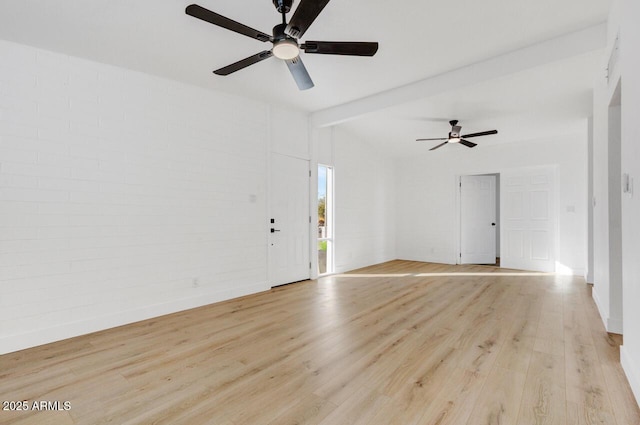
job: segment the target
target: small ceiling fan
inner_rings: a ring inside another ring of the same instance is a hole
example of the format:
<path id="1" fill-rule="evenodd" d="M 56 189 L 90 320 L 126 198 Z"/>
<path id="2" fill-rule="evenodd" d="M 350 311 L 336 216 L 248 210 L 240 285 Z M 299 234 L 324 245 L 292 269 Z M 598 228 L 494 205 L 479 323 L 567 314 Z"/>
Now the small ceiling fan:
<path id="1" fill-rule="evenodd" d="M 448 122 L 452 127 L 447 138 L 436 138 L 416 139 L 416 141 L 436 141 L 445 140 L 444 142 L 430 149 L 430 150 L 434 150 L 439 148 L 449 143 L 459 143 L 468 147 L 471 148 L 475 147 L 477 144 L 464 139 L 470 138 L 489 135 L 496 134 L 499 132 L 496 130 L 492 130 L 469 134 L 464 135 L 460 135 L 462 127 L 457 125 L 459 120 L 452 120 Z"/>
<path id="2" fill-rule="evenodd" d="M 343 42 L 309 41 L 301 44 L 297 41 L 301 38 L 323 9 L 328 4 L 330 0 L 301 0 L 290 21 L 286 22 L 286 15 L 291 9 L 294 0 L 272 0 L 276 9 L 282 16 L 282 23 L 275 26 L 272 31 L 272 36 L 232 20 L 195 4 L 188 5 L 184 13 L 218 26 L 255 39 L 262 42 L 271 42 L 274 47 L 270 50 L 266 50 L 214 71 L 218 75 L 228 75 L 273 56 L 285 61 L 300 90 L 311 89 L 314 85 L 299 55 L 301 49 L 306 53 L 359 56 L 374 56 L 378 49 L 378 42 Z"/>

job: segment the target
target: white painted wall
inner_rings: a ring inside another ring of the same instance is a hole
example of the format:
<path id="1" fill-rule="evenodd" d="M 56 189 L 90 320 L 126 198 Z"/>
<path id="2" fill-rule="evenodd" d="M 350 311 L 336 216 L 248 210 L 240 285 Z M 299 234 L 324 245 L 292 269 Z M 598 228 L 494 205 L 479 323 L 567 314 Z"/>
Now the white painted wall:
<path id="1" fill-rule="evenodd" d="M 623 253 L 623 306 L 624 344 L 621 348 L 621 361 L 637 400 L 640 404 L 640 309 L 637 304 L 640 297 L 640 224 L 637 219 L 640 215 L 640 119 L 640 54 L 640 28 L 636 22 L 640 12 L 640 3 L 636 0 L 623 0 L 621 17 L 621 71 L 623 80 L 622 111 L 622 172 L 629 174 L 636 181 L 633 196 L 624 194 L 622 199 Z"/>
<path id="2" fill-rule="evenodd" d="M 308 114 L 288 108 L 270 107 L 269 110 L 270 134 L 270 150 L 273 152 L 301 159 L 310 160 L 311 156 L 309 137 L 309 119 Z"/>
<path id="3" fill-rule="evenodd" d="M 607 329 L 611 332 L 623 334 L 622 305 L 622 242 L 621 181 L 621 109 L 618 89 L 611 102 L 613 102 L 608 109 L 608 144 L 607 148 L 608 158 L 608 200 L 607 204 L 608 212 L 609 264 L 609 316 L 607 322 Z"/>
<path id="4" fill-rule="evenodd" d="M 593 290 L 592 295 L 607 330 L 620 332 L 620 329 L 615 329 L 615 320 L 611 321 L 610 275 L 609 217 L 609 170 L 608 161 L 609 155 L 608 148 L 609 108 L 617 82 L 620 78 L 621 67 L 620 63 L 609 72 L 610 84 L 606 79 L 609 59 L 615 39 L 620 30 L 619 22 L 620 16 L 620 5 L 618 1 L 614 1 L 610 10 L 609 23 L 607 27 L 607 45 L 601 65 L 602 71 L 596 74 L 593 95 L 594 104 L 593 109 L 593 176 L 593 225 L 592 229 L 593 241 Z"/>
<path id="5" fill-rule="evenodd" d="M 593 241 L 593 288 L 592 295 L 605 325 L 607 327 L 610 309 L 609 284 L 609 227 L 608 216 L 609 212 L 608 203 L 608 115 L 609 99 L 606 82 L 602 76 L 595 81 L 594 92 L 593 140 L 593 156 L 594 160 L 593 167 L 593 225 L 592 229 Z"/>
<path id="6" fill-rule="evenodd" d="M 395 239 L 396 213 L 395 177 L 393 161 L 370 145 L 336 126 L 332 133 L 332 148 L 322 147 L 321 152 L 333 152 L 333 159 L 335 182 L 335 268 L 337 273 L 396 259 L 396 243 Z"/>
<path id="7" fill-rule="evenodd" d="M 610 105 L 614 96 L 618 81 L 622 80 L 621 113 L 621 171 L 640 183 L 640 123 L 638 119 L 640 112 L 640 58 L 637 53 L 640 49 L 640 29 L 635 21 L 640 14 L 640 3 L 634 0 L 619 0 L 614 2 L 610 13 L 608 25 L 608 46 L 602 61 L 603 70 L 607 68 L 616 35 L 620 35 L 619 61 L 610 74 L 610 84 L 601 74 L 594 84 L 593 182 L 596 205 L 593 212 L 594 262 L 594 286 L 593 295 L 604 323 L 609 331 L 622 332 L 624 336 L 624 344 L 621 348 L 621 362 L 636 398 L 640 403 L 640 310 L 637 305 L 640 295 L 640 229 L 638 221 L 640 214 L 640 194 L 636 187 L 633 194 L 622 194 L 622 322 L 616 330 L 614 297 L 619 288 L 610 283 L 612 256 L 609 247 L 609 199 L 613 197 L 611 191 L 621 192 L 622 188 L 608 187 L 608 158 L 609 138 L 618 136 L 609 130 Z"/>
<path id="8" fill-rule="evenodd" d="M 267 186 L 269 146 L 308 157 L 306 117 L 296 117 L 294 130 L 277 127 L 282 111 L 264 104 L 130 71 L 5 42 L 0 42 L 0 249 L 0 354 L 15 350 L 267 289 Z"/>
<path id="9" fill-rule="evenodd" d="M 398 257 L 404 259 L 455 264 L 457 252 L 456 175 L 483 174 L 499 172 L 516 168 L 546 165 L 558 165 L 558 217 L 559 243 L 556 259 L 566 270 L 578 274 L 585 274 L 587 250 L 585 230 L 587 217 L 585 200 L 587 189 L 587 121 L 585 120 L 584 133 L 559 136 L 545 140 L 521 142 L 492 146 L 480 146 L 472 150 L 454 145 L 414 158 L 400 160 L 397 164 L 397 243 Z"/>

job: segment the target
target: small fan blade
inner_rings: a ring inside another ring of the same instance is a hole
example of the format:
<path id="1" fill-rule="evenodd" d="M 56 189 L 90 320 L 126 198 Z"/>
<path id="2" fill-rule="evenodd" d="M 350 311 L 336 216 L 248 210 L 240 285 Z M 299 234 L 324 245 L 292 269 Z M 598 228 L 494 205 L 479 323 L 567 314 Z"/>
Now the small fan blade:
<path id="1" fill-rule="evenodd" d="M 441 147 L 449 143 L 447 142 L 449 141 L 445 141 L 445 142 L 434 147 L 428 150 L 432 151 Z"/>
<path id="2" fill-rule="evenodd" d="M 487 131 L 476 133 L 464 135 L 460 136 L 463 138 L 470 138 L 475 137 L 489 135 L 496 134 L 499 132 L 496 130 L 490 130 L 492 131 Z"/>
<path id="3" fill-rule="evenodd" d="M 266 50 L 227 66 L 214 71 L 215 74 L 225 76 L 235 72 L 273 56 L 273 52 Z"/>
<path id="4" fill-rule="evenodd" d="M 466 146 L 470 148 L 477 146 L 477 144 L 463 139 L 460 139 L 459 143 Z"/>
<path id="5" fill-rule="evenodd" d="M 273 41 L 271 36 L 230 19 L 195 4 L 191 4 L 185 9 L 185 13 L 202 20 L 221 27 L 235 32 L 258 40 L 264 42 L 269 41 Z"/>
<path id="6" fill-rule="evenodd" d="M 378 49 L 378 42 L 336 42 L 314 41 L 307 41 L 300 47 L 307 53 L 340 55 L 363 56 L 374 56 Z"/>
<path id="7" fill-rule="evenodd" d="M 425 138 L 421 139 L 416 139 L 416 141 L 433 141 L 448 140 L 448 138 Z"/>
<path id="8" fill-rule="evenodd" d="M 300 57 L 295 58 L 290 60 L 285 61 L 290 71 L 300 90 L 306 90 L 315 86 L 305 67 Z"/>
<path id="9" fill-rule="evenodd" d="M 413 116 L 415 117 L 406 117 L 408 118 L 401 117 L 404 119 L 414 121 L 435 122 L 448 122 L 448 118 L 427 117 L 417 117 Z"/>
<path id="10" fill-rule="evenodd" d="M 300 39 L 323 9 L 329 2 L 329 0 L 301 0 L 300 4 L 299 4 L 286 29 L 286 32 L 293 37 Z"/>

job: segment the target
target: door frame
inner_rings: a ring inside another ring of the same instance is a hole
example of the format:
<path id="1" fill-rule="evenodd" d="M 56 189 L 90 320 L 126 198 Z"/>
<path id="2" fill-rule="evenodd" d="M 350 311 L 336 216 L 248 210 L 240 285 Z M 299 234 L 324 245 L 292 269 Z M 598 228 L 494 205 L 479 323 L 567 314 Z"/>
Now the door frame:
<path id="1" fill-rule="evenodd" d="M 315 206 L 316 217 L 314 223 L 317 225 L 319 217 L 317 215 L 319 196 L 318 198 L 319 178 L 319 168 L 324 166 L 327 170 L 327 190 L 325 204 L 325 216 L 329 217 L 331 225 L 329 228 L 331 230 L 330 237 L 319 237 L 318 232 L 311 236 L 312 241 L 311 257 L 315 257 L 315 267 L 312 266 L 312 271 L 311 275 L 315 278 L 323 276 L 327 276 L 335 273 L 335 184 L 335 167 L 318 162 L 316 168 L 316 180 L 315 189 L 316 187 Z M 326 262 L 327 270 L 325 273 L 320 273 L 319 270 L 318 244 L 321 240 L 328 241 L 328 246 Z"/>
<path id="2" fill-rule="evenodd" d="M 623 334 L 623 289 L 624 275 L 623 252 L 623 232 L 622 205 L 623 201 L 622 156 L 622 83 L 620 78 L 616 84 L 607 109 L 607 140 L 607 166 L 608 176 L 607 180 L 608 198 L 606 203 L 608 222 L 608 242 L 607 252 L 608 258 L 609 314 L 606 325 L 608 332 Z"/>
<path id="3" fill-rule="evenodd" d="M 456 174 L 455 179 L 455 221 L 456 225 L 454 229 L 455 264 L 461 264 L 462 234 L 462 217 L 461 210 L 462 206 L 461 197 L 461 181 L 463 176 L 496 176 L 496 185 L 495 189 L 496 201 L 496 256 L 500 257 L 501 235 L 501 196 L 500 171 L 496 171 L 494 172 L 476 172 Z"/>

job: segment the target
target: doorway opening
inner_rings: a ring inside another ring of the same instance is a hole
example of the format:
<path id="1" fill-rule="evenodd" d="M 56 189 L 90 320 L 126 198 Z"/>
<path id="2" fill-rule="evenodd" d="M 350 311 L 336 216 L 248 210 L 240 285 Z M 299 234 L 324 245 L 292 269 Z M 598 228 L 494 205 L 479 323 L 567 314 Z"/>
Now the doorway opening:
<path id="1" fill-rule="evenodd" d="M 318 165 L 318 225 L 317 242 L 318 264 L 318 274 L 321 275 L 329 274 L 334 272 L 334 216 L 333 212 L 334 196 L 334 175 L 332 167 L 324 165 Z"/>
<path id="2" fill-rule="evenodd" d="M 459 264 L 477 264 L 500 265 L 500 211 L 499 174 L 484 174 L 482 175 L 464 175 L 460 177 L 459 185 L 460 195 L 460 235 Z"/>

